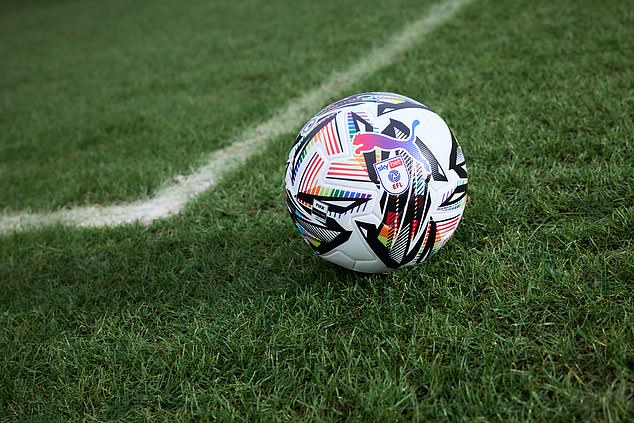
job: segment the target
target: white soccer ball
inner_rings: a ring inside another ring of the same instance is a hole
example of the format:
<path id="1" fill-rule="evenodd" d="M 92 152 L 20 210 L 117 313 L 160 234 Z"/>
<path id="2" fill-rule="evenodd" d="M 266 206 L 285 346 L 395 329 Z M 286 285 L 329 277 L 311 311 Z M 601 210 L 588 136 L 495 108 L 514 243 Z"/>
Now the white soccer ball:
<path id="1" fill-rule="evenodd" d="M 288 209 L 295 225 L 309 246 L 324 259 L 355 271 L 373 273 L 382 272 L 420 263 L 435 254 L 452 236 L 464 212 L 467 194 L 467 171 L 462 151 L 444 120 L 422 104 L 404 96 L 391 93 L 372 92 L 354 95 L 329 105 L 308 121 L 299 134 L 289 154 L 286 170 L 285 186 Z"/>

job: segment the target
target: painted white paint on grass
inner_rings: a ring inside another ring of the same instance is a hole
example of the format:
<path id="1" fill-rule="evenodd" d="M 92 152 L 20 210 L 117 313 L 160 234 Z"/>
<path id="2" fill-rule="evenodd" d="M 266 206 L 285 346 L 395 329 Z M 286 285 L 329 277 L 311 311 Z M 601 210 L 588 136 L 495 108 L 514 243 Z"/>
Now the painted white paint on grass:
<path id="1" fill-rule="evenodd" d="M 431 7 L 423 17 L 411 23 L 381 46 L 370 51 L 367 56 L 354 62 L 349 69 L 333 73 L 330 78 L 314 89 L 292 100 L 267 121 L 249 129 L 239 137 L 238 141 L 227 147 L 212 153 L 207 163 L 190 175 L 174 178 L 174 182 L 158 190 L 153 198 L 118 205 L 79 207 L 48 213 L 26 213 L 0 216 L 0 232 L 4 233 L 39 226 L 55 224 L 65 224 L 84 227 L 112 226 L 136 222 L 144 224 L 179 213 L 186 204 L 196 196 L 214 186 L 223 175 L 236 169 L 255 153 L 263 150 L 269 139 L 294 131 L 331 100 L 333 95 L 337 95 L 356 82 L 387 66 L 429 32 L 452 17 L 468 0 L 449 0 Z"/>

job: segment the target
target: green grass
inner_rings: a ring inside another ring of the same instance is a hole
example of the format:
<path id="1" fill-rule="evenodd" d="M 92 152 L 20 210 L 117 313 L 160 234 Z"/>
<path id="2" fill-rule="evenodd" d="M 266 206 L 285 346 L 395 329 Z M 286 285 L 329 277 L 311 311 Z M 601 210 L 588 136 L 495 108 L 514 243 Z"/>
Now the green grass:
<path id="1" fill-rule="evenodd" d="M 461 142 L 470 170 L 470 201 L 454 239 L 428 263 L 388 275 L 360 276 L 330 265 L 310 253 L 287 217 L 281 187 L 285 156 L 295 134 L 273 140 L 270 148 L 174 218 L 151 225 L 89 230 L 55 227 L 3 237 L 0 247 L 0 410 L 6 419 L 48 418 L 111 420 L 202 420 L 222 417 L 240 420 L 346 420 L 625 421 L 634 419 L 634 216 L 632 48 L 625 41 L 634 38 L 634 17 L 628 5 L 541 1 L 528 4 L 477 0 L 389 68 L 360 82 L 347 93 L 380 89 L 400 92 L 425 101 L 448 121 Z"/>
<path id="2" fill-rule="evenodd" d="M 362 12 L 355 3 L 301 1 L 292 3 L 255 0 L 241 1 L 239 6 L 225 2 L 196 0 L 184 5 L 169 1 L 134 1 L 116 0 L 107 2 L 81 1 L 27 5 L 0 5 L 0 53 L 3 65 L 0 74 L 0 211 L 49 210 L 76 205 L 109 203 L 149 196 L 162 184 L 206 161 L 205 154 L 234 141 L 246 127 L 270 117 L 283 103 L 326 79 L 333 70 L 345 69 L 360 55 L 428 8 L 413 0 L 374 0 L 364 3 Z"/>

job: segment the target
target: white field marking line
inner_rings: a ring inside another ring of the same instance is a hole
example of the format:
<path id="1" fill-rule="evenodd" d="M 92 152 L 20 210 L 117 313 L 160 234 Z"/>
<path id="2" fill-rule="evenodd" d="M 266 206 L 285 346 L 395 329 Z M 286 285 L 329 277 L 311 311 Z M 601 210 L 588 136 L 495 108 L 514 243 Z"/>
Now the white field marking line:
<path id="1" fill-rule="evenodd" d="M 188 202 L 199 194 L 214 186 L 222 176 L 244 164 L 248 158 L 265 148 L 269 139 L 294 131 L 302 123 L 306 121 L 325 105 L 334 95 L 343 91 L 355 82 L 387 66 L 431 31 L 449 19 L 470 0 L 449 0 L 431 7 L 424 16 L 409 24 L 401 31 L 392 36 L 383 46 L 372 49 L 367 56 L 354 62 L 349 69 L 333 73 L 330 78 L 314 89 L 292 100 L 267 121 L 246 130 L 238 139 L 240 140 L 224 148 L 211 153 L 208 162 L 191 174 L 174 178 L 174 182 L 159 189 L 153 198 L 108 206 L 86 206 L 60 210 L 48 213 L 31 213 L 7 214 L 0 216 L 0 233 L 14 232 L 30 228 L 58 224 L 64 224 L 85 227 L 113 226 L 137 222 L 144 224 L 179 213 Z"/>

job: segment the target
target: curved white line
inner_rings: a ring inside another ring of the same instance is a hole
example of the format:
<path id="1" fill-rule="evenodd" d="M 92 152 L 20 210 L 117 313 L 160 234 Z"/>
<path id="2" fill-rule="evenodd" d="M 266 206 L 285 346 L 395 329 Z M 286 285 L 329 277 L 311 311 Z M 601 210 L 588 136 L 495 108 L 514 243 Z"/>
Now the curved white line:
<path id="1" fill-rule="evenodd" d="M 236 169 L 257 152 L 262 151 L 269 139 L 294 131 L 300 125 L 331 100 L 333 95 L 340 93 L 357 81 L 385 67 L 408 49 L 412 47 L 414 43 L 450 18 L 470 0 L 450 0 L 431 7 L 423 17 L 409 24 L 401 31 L 393 36 L 382 46 L 371 50 L 367 56 L 353 63 L 351 67 L 343 71 L 333 73 L 330 78 L 314 89 L 292 100 L 267 121 L 247 130 L 239 137 L 240 141 L 212 153 L 207 163 L 189 175 L 175 178 L 175 182 L 160 189 L 153 198 L 101 207 L 97 206 L 78 207 L 47 213 L 24 213 L 4 215 L 0 217 L 0 233 L 4 233 L 23 230 L 27 228 L 57 224 L 65 224 L 85 227 L 112 226 L 136 222 L 144 224 L 179 213 L 188 202 L 199 194 L 214 186 L 222 176 Z"/>

